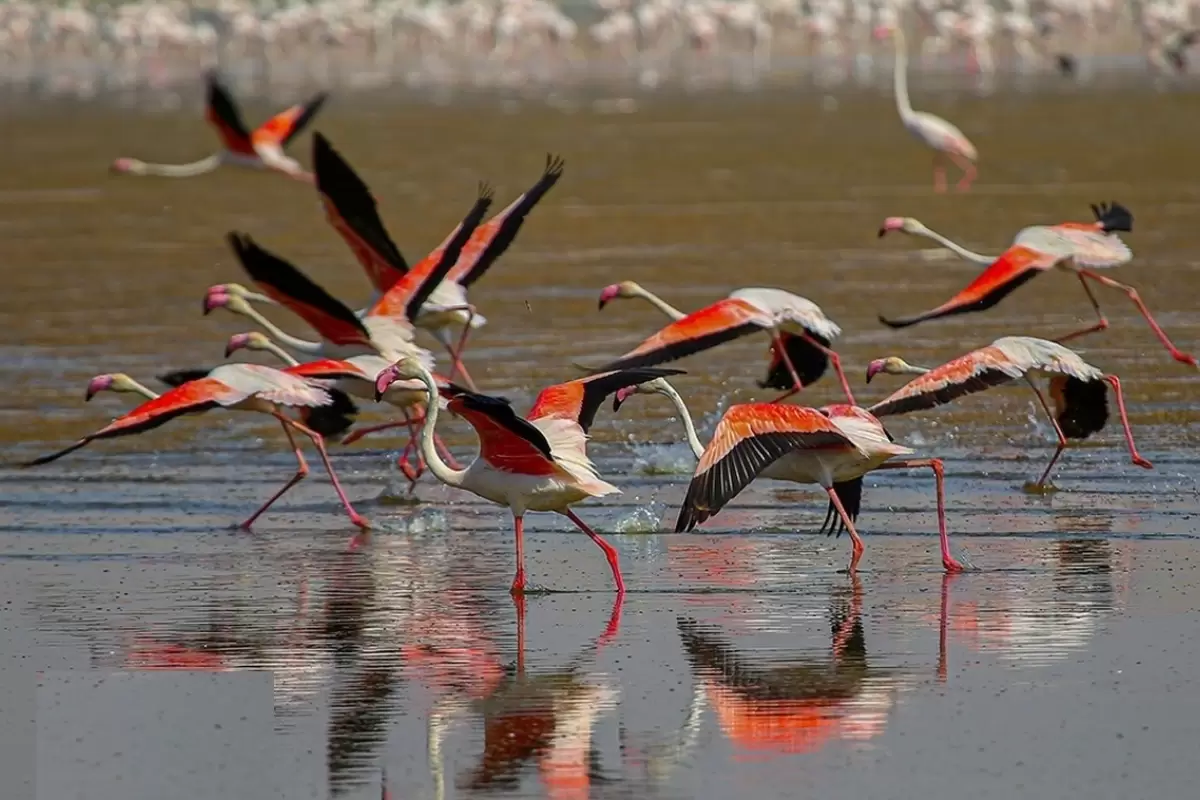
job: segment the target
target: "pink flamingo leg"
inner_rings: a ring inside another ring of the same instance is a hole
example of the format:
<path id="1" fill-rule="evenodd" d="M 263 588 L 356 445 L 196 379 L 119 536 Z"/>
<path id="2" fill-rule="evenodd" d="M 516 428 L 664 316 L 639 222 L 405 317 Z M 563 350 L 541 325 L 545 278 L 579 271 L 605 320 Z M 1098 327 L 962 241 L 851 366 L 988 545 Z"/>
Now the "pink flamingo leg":
<path id="1" fill-rule="evenodd" d="M 435 445 L 443 459 L 451 469 L 461 469 L 461 467 L 439 435 L 435 434 L 433 438 Z M 422 467 L 423 469 L 423 460 Z"/>
<path id="2" fill-rule="evenodd" d="M 826 491 L 832 503 L 843 521 L 852 543 L 852 556 L 848 570 L 851 575 L 855 573 L 859 562 L 865 549 L 864 545 L 854 525 L 836 492 L 832 487 L 826 487 Z"/>
<path id="3" fill-rule="evenodd" d="M 1112 386 L 1117 402 L 1119 413 L 1123 427 L 1126 440 L 1131 456 L 1132 464 L 1148 469 L 1154 468 L 1152 463 L 1143 457 L 1137 452 L 1130 426 L 1128 420 L 1122 391 L 1119 379 L 1114 375 L 1108 375 L 1102 378 Z"/>
<path id="4" fill-rule="evenodd" d="M 517 629 L 517 675 L 524 675 L 525 671 L 526 611 L 526 601 L 523 593 L 514 593 L 513 597 L 516 615 Z"/>
<path id="5" fill-rule="evenodd" d="M 961 155 L 954 153 L 948 153 L 949 158 L 964 172 L 956 187 L 956 191 L 967 191 L 977 176 L 978 172 L 977 168 L 973 162 Z"/>
<path id="6" fill-rule="evenodd" d="M 965 558 L 961 561 L 955 558 L 950 549 L 946 520 L 945 507 L 944 476 L 944 466 L 941 459 L 913 459 L 887 462 L 876 469 L 902 469 L 928 467 L 932 469 L 935 475 L 937 508 L 940 544 L 943 567 L 948 572 L 960 572 L 974 568 Z"/>
<path id="7" fill-rule="evenodd" d="M 330 477 L 332 484 L 353 524 L 363 530 L 368 530 L 370 526 L 366 519 L 355 511 L 344 492 L 329 459 L 322 436 L 309 428 L 298 422 L 279 415 L 279 418 L 292 427 L 310 438 L 317 449 L 324 465 Z"/>
<path id="8" fill-rule="evenodd" d="M 280 423 L 297 459 L 298 469 L 294 476 L 279 490 L 272 496 L 255 512 L 238 527 L 244 530 L 249 530 L 255 521 L 275 502 L 289 490 L 307 476 L 309 472 L 309 468 L 300 449 L 295 440 L 287 424 Z"/>
<path id="9" fill-rule="evenodd" d="M 514 515 L 514 528 L 517 569 L 509 592 L 514 595 L 523 595 L 526 586 L 524 566 L 523 515 Z M 521 621 L 522 613 L 519 617 L 519 622 Z"/>
<path id="10" fill-rule="evenodd" d="M 621 595 L 626 591 L 619 565 L 617 551 L 597 534 L 578 517 L 572 510 L 568 508 L 561 512 L 592 539 L 603 551 L 611 569 L 616 589 Z"/>
<path id="11" fill-rule="evenodd" d="M 820 343 L 807 333 L 802 333 L 799 335 L 811 345 L 826 355 L 835 369 L 844 392 L 850 405 L 857 405 L 845 374 L 841 364 L 840 358 L 836 352 Z"/>
<path id="12" fill-rule="evenodd" d="M 943 193 L 947 192 L 946 174 L 944 162 L 943 158 L 940 152 L 935 152 L 933 159 L 933 188 L 936 193 Z"/>
<path id="13" fill-rule="evenodd" d="M 799 377 L 798 373 L 786 351 L 780 334 L 778 330 L 772 330 L 771 334 L 777 352 L 786 366 L 792 378 L 794 385 L 792 389 L 772 402 L 777 403 L 802 391 L 805 386 Z"/>
<path id="14" fill-rule="evenodd" d="M 468 317 L 456 345 L 446 347 L 453 361 L 450 377 L 452 381 L 456 373 L 462 375 L 464 381 L 469 389 L 474 392 L 478 391 L 477 387 L 461 358 L 462 353 L 465 348 L 471 329 L 471 324 L 476 315 L 474 306 L 468 305 L 463 307 L 468 313 Z"/>
<path id="15" fill-rule="evenodd" d="M 1197 359 L 1193 356 L 1183 352 L 1176 347 L 1157 323 L 1135 289 L 1131 286 L 1123 284 L 1087 269 L 1077 269 L 1078 274 L 1109 287 L 1125 292 L 1148 323 L 1158 339 L 1170 353 L 1174 360 L 1192 366 L 1198 366 Z"/>
<path id="16" fill-rule="evenodd" d="M 339 442 L 343 445 L 349 445 L 369 434 L 400 427 L 408 427 L 411 435 L 413 424 L 421 424 L 424 420 L 423 412 L 413 417 L 406 409 L 404 419 L 358 429 L 350 433 Z"/>
<path id="17" fill-rule="evenodd" d="M 1092 325 L 1053 340 L 1059 343 L 1064 343 L 1073 339 L 1095 332 L 1107 330 L 1109 326 L 1109 322 L 1103 313 L 1091 288 L 1082 275 L 1076 274 L 1098 318 L 1098 322 Z"/>
<path id="18" fill-rule="evenodd" d="M 1046 481 L 1053 467 L 1067 446 L 1068 441 L 1041 390 L 1030 380 L 1026 377 L 1026 381 L 1037 396 L 1042 407 L 1055 430 L 1058 441 L 1057 448 L 1050 462 L 1037 482 L 1030 488 L 1036 491 L 1046 490 Z"/>

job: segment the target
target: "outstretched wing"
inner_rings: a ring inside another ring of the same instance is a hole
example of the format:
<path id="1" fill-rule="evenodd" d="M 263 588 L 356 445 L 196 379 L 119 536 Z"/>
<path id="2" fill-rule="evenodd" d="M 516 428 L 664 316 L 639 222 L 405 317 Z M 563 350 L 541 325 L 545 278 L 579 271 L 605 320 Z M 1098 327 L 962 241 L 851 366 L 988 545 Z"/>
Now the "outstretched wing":
<path id="1" fill-rule="evenodd" d="M 341 155 L 333 148 L 325 137 L 318 132 L 313 136 L 313 166 L 317 188 L 322 196 L 328 222 L 344 240 L 366 272 L 374 288 L 382 294 L 398 282 L 409 269 L 409 265 L 388 233 L 378 213 L 376 202 L 367 186 Z"/>
<path id="2" fill-rule="evenodd" d="M 685 374 L 683 370 L 654 368 L 634 368 L 599 374 L 551 386 L 540 392 L 526 418 L 532 420 L 550 417 L 555 417 L 574 420 L 586 434 L 593 422 L 596 412 L 606 397 L 623 388 L 640 384 L 663 376 Z"/>
<path id="3" fill-rule="evenodd" d="M 247 274 L 266 294 L 304 319 L 326 340 L 337 345 L 362 345 L 371 346 L 370 335 L 363 323 L 350 309 L 306 276 L 290 263 L 258 246 L 248 235 L 231 232 L 227 237 Z"/>
<path id="4" fill-rule="evenodd" d="M 992 307 L 1025 282 L 1057 263 L 1059 257 L 1015 244 L 1004 252 L 971 283 L 948 301 L 933 309 L 913 316 L 897 319 L 889 319 L 879 315 L 880 322 L 892 328 L 902 328 L 929 320 L 958 314 L 982 311 Z"/>
<path id="5" fill-rule="evenodd" d="M 219 380 L 208 378 L 202 378 L 171 389 L 158 397 L 147 401 L 97 431 L 58 451 L 27 462 L 23 466 L 34 466 L 54 461 L 96 440 L 136 434 L 150 430 L 184 414 L 202 411 L 221 405 L 228 405 L 244 397 Z"/>
<path id="6" fill-rule="evenodd" d="M 285 148 L 312 120 L 327 100 L 328 95 L 323 92 L 316 95 L 305 103 L 295 105 L 275 115 L 258 127 L 251 136 L 252 142 L 256 144 L 261 143 Z"/>
<path id="7" fill-rule="evenodd" d="M 552 456 L 550 443 L 539 429 L 527 420 L 519 416 L 506 399 L 471 392 L 460 387 L 451 385 L 438 388 L 441 396 L 448 399 L 449 410 L 466 420 L 475 430 L 480 440 L 480 457 L 496 469 L 533 475 L 548 475 L 559 470 Z"/>
<path id="8" fill-rule="evenodd" d="M 883 400 L 870 407 L 867 411 L 879 417 L 926 409 L 950 402 L 960 397 L 1006 383 L 1024 375 L 1028 367 L 1013 361 L 999 346 L 991 345 L 956 358 L 914 379 Z"/>
<path id="9" fill-rule="evenodd" d="M 702 455 L 685 497 L 676 526 L 676 532 L 688 531 L 718 512 L 768 466 L 786 454 L 795 450 L 855 448 L 853 442 L 818 409 L 777 404 L 756 403 L 732 406 L 718 424 L 712 440 Z"/>
<path id="10" fill-rule="evenodd" d="M 727 298 L 692 313 L 668 325 L 619 358 L 593 370 L 594 373 L 656 365 L 695 354 L 770 326 L 772 322 L 768 315 L 748 302 L 733 298 Z"/>
<path id="11" fill-rule="evenodd" d="M 206 118 L 216 129 L 226 148 L 231 151 L 244 155 L 255 155 L 250 133 L 241 118 L 237 108 L 228 92 L 218 79 L 215 70 L 206 74 L 207 88 Z"/>

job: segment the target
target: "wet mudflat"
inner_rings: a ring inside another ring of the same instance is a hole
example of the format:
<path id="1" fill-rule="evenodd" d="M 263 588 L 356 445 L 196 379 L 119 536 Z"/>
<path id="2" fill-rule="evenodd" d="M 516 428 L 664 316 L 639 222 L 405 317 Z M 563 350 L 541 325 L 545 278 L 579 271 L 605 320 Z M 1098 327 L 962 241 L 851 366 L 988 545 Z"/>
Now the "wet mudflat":
<path id="1" fill-rule="evenodd" d="M 1079 344 L 1087 360 L 1122 377 L 1138 447 L 1157 469 L 1133 468 L 1114 425 L 1065 456 L 1052 497 L 1020 493 L 1049 458 L 1052 436 L 1029 391 L 1017 386 L 888 423 L 897 440 L 946 460 L 950 533 L 981 571 L 945 579 L 938 566 L 932 482 L 926 473 L 869 476 L 861 526 L 868 548 L 857 580 L 843 573 L 849 542 L 815 537 L 826 502 L 807 488 L 760 482 L 694 535 L 669 535 L 692 463 L 666 401 L 637 396 L 593 428 L 595 461 L 624 494 L 579 508 L 619 548 L 630 593 L 616 607 L 600 551 L 553 516 L 530 516 L 527 560 L 536 593 L 519 606 L 506 593 L 513 565 L 508 513 L 423 480 L 410 507 L 393 464 L 399 437 L 333 449 L 350 496 L 377 527 L 370 541 L 350 552 L 351 531 L 317 473 L 249 535 L 228 530 L 291 473 L 290 457 L 272 428 L 250 415 L 210 415 L 93 447 L 38 471 L 0 468 L 0 571 L 8 694 L 19 690 L 19 670 L 270 670 L 274 679 L 270 748 L 225 722 L 234 753 L 202 752 L 228 775 L 248 775 L 238 797 L 378 797 L 383 769 L 393 797 L 727 797 L 753 789 L 755 797 L 1184 796 L 1193 780 L 1198 583 L 1195 373 L 1170 361 L 1121 294 L 1100 294 L 1114 328 Z M 864 402 L 880 398 L 897 379 L 860 384 L 867 360 L 892 353 L 929 366 L 1006 334 L 1055 335 L 1090 322 L 1087 300 L 1069 275 L 1042 275 L 992 311 L 890 332 L 874 319 L 930 308 L 974 276 L 972 265 L 922 258 L 914 241 L 874 238 L 884 216 L 912 215 L 978 251 L 999 252 L 1022 225 L 1088 218 L 1087 203 L 1117 199 L 1135 211 L 1134 262 L 1121 270 L 1184 350 L 1200 347 L 1195 219 L 1200 195 L 1185 173 L 1200 104 L 1188 95 L 1112 94 L 930 94 L 920 106 L 952 118 L 981 149 L 981 181 L 969 196 L 932 194 L 926 155 L 905 138 L 886 95 L 654 98 L 628 114 L 472 102 L 444 108 L 353 100 L 331 105 L 317 125 L 366 177 L 399 246 L 412 261 L 441 240 L 487 177 L 504 203 L 538 178 L 546 151 L 567 157 L 565 178 L 531 216 L 513 249 L 472 291 L 488 321 L 467 360 L 481 387 L 526 407 L 540 387 L 576 375 L 570 365 L 621 353 L 663 323 L 657 311 L 630 301 L 595 310 L 600 287 L 633 278 L 681 308 L 699 307 L 741 286 L 779 286 L 813 299 L 845 330 L 837 344 Z M 8 463 L 59 447 L 128 408 L 127 397 L 81 398 L 89 376 L 122 370 L 148 382 L 164 369 L 214 365 L 243 320 L 199 313 L 205 288 L 242 277 L 222 235 L 246 230 L 357 308 L 368 286 L 307 186 L 234 170 L 188 181 L 109 178 L 102 170 L 115 155 L 184 162 L 208 152 L 213 140 L 193 113 L 149 114 L 63 107 L 29 110 L 7 121 L 0 210 L 6 245 L 0 306 L 0 437 Z M 685 362 L 677 384 L 707 436 L 720 408 L 761 394 L 767 340 L 748 338 Z M 79 707 L 76 738 L 112 737 L 114 754 L 129 749 L 99 705 Z M 156 770 L 181 774 L 201 757 L 203 743 L 158 755 Z M 465 457 L 475 444 L 467 426 L 447 420 L 447 441 Z M 203 774 L 175 781 L 192 798 L 215 784 Z M 824 379 L 805 402 L 837 402 L 836 385 Z M 14 751 L 0 750 L 4 774 L 26 765 Z M 46 752 L 72 753 L 73 739 L 49 737 Z M 196 720 L 218 714 L 196 694 Z"/>

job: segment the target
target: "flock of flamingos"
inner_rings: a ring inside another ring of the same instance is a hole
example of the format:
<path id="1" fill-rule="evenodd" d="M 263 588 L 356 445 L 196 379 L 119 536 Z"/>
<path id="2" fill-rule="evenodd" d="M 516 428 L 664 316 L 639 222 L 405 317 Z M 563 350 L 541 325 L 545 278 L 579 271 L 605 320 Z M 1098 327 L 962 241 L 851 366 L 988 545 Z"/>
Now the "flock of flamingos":
<path id="1" fill-rule="evenodd" d="M 329 220 L 364 269 L 376 293 L 365 308 L 355 312 L 284 259 L 238 231 L 227 234 L 229 243 L 257 292 L 233 282 L 208 288 L 203 313 L 221 309 L 246 317 L 263 330 L 233 336 L 225 348 L 269 351 L 283 363 L 279 368 L 232 362 L 206 372 L 181 371 L 160 377 L 171 389 L 160 395 L 122 373 L 93 377 L 86 396 L 105 390 L 142 394 L 147 401 L 66 448 L 27 463 L 46 464 L 97 440 L 143 433 L 180 416 L 219 408 L 265 413 L 278 421 L 299 465 L 295 474 L 241 525 L 246 529 L 310 471 L 295 435 L 313 443 L 350 520 L 364 531 L 370 526 L 346 497 L 330 461 L 324 439 L 348 433 L 357 409 L 351 398 L 393 406 L 396 420 L 346 434 L 343 444 L 384 428 L 406 427 L 410 438 L 397 463 L 413 486 L 427 468 L 437 480 L 511 509 L 514 527 L 517 570 L 510 590 L 525 592 L 523 529 L 526 511 L 557 512 L 567 517 L 604 551 L 617 592 L 625 591 L 617 553 L 571 508 L 582 501 L 620 491 L 601 477 L 585 452 L 589 429 L 610 396 L 614 413 L 635 394 L 660 394 L 674 404 L 697 464 L 674 529 L 688 532 L 717 513 L 758 477 L 822 486 L 829 498 L 822 532 L 850 537 L 852 574 L 865 550 L 855 524 L 861 505 L 864 475 L 874 470 L 928 468 L 935 477 L 941 561 L 948 573 L 971 568 L 951 551 L 946 524 L 943 463 L 937 458 L 909 458 L 915 451 L 895 441 L 882 424 L 888 416 L 924 410 L 1000 385 L 1024 380 L 1037 397 L 1057 435 L 1056 450 L 1030 491 L 1053 490 L 1048 478 L 1069 440 L 1087 438 L 1107 425 L 1111 390 L 1133 465 L 1152 468 L 1137 451 L 1118 378 L 1085 361 L 1062 343 L 1109 327 L 1093 287 L 1115 288 L 1129 297 L 1174 360 L 1195 367 L 1198 360 L 1176 348 L 1132 288 L 1096 271 L 1130 262 L 1133 254 L 1118 234 L 1132 230 L 1133 215 L 1119 203 L 1093 205 L 1091 220 L 1025 227 L 999 256 L 975 254 L 910 218 L 887 218 L 879 230 L 929 238 L 985 268 L 966 288 L 936 308 L 899 319 L 879 318 L 893 329 L 991 308 L 1040 272 L 1058 268 L 1076 274 L 1098 321 L 1054 340 L 1008 336 L 929 370 L 890 356 L 869 362 L 866 381 L 880 374 L 914 374 L 914 379 L 874 405 L 859 406 L 833 344 L 841 329 L 814 302 L 777 288 L 743 288 L 690 313 L 679 310 L 630 280 L 601 289 L 599 308 L 619 299 L 640 298 L 662 311 L 671 321 L 632 350 L 607 363 L 587 367 L 587 376 L 545 388 L 523 417 L 504 399 L 479 392 L 463 360 L 469 335 L 487 322 L 467 293 L 512 244 L 526 217 L 563 175 L 563 160 L 548 156 L 544 172 L 533 186 L 485 223 L 494 195 L 485 183 L 458 227 L 427 258 L 410 265 L 389 236 L 367 184 L 320 132 L 313 135 L 311 175 L 283 149 L 317 115 L 325 96 L 285 110 L 254 130 L 246 126 L 226 89 L 209 74 L 207 116 L 223 143 L 219 153 L 190 165 L 153 165 L 126 158 L 116 160 L 114 171 L 139 175 L 189 176 L 230 164 L 273 170 L 316 186 Z M 662 366 L 753 333 L 769 339 L 768 363 L 759 387 L 783 393 L 771 401 L 733 405 L 721 418 L 709 443 L 700 442 L 684 400 L 667 379 L 684 372 Z M 960 130 L 940 118 L 911 110 L 901 63 L 896 72 L 897 103 L 904 125 L 934 152 L 935 187 L 945 190 L 945 161 L 962 166 L 964 191 L 974 175 L 975 150 Z M 443 409 L 469 422 L 479 437 L 479 456 L 463 468 L 439 439 L 436 423 Z M 847 402 L 815 408 L 784 402 L 824 376 L 832 366 Z M 285 333 L 259 312 L 254 304 L 284 305 L 310 325 L 319 338 L 309 341 Z M 415 341 L 417 328 L 431 333 L 447 352 L 448 372 L 436 373 L 434 355 Z"/>

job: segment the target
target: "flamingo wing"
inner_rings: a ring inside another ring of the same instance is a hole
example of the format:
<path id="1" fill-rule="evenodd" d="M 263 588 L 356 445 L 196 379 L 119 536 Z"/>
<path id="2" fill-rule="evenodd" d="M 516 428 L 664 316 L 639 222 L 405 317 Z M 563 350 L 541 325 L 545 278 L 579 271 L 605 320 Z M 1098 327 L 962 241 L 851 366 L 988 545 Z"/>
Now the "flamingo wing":
<path id="1" fill-rule="evenodd" d="M 286 147 L 314 118 L 328 98 L 328 94 L 323 92 L 316 95 L 305 103 L 295 105 L 275 115 L 258 127 L 251 135 L 252 142 L 256 144 L 266 144 L 279 147 Z"/>
<path id="2" fill-rule="evenodd" d="M 160 426 L 173 419 L 184 414 L 200 412 L 222 405 L 231 405 L 244 399 L 248 396 L 213 378 L 202 378 L 171 389 L 154 399 L 148 400 L 104 427 L 61 450 L 25 463 L 26 467 L 49 463 L 87 445 L 94 440 L 112 438 L 141 433 Z"/>
<path id="3" fill-rule="evenodd" d="M 451 279 L 465 288 L 469 287 L 483 275 L 512 244 L 531 210 L 559 180 L 563 172 L 564 162 L 561 157 L 547 155 L 545 170 L 538 182 L 490 220 L 475 231 L 449 275 Z"/>
<path id="4" fill-rule="evenodd" d="M 535 475 L 550 474 L 559 470 L 551 452 L 551 446 L 544 433 L 529 421 L 519 416 L 506 399 L 475 393 L 455 386 L 440 387 L 440 394 L 448 399 L 449 410 L 466 420 L 475 430 L 480 440 L 480 457 L 497 469 L 510 472 Z"/>
<path id="5" fill-rule="evenodd" d="M 306 276 L 290 263 L 258 246 L 248 235 L 233 232 L 228 235 L 228 240 L 248 275 L 266 294 L 304 319 L 326 340 L 338 345 L 357 344 L 371 346 L 370 335 L 362 321 L 347 307 Z"/>
<path id="6" fill-rule="evenodd" d="M 659 377 L 684 374 L 684 370 L 649 368 L 633 368 L 624 370 L 602 373 L 547 387 L 540 392 L 525 419 L 532 420 L 550 417 L 555 417 L 574 420 L 586 434 L 593 422 L 597 411 L 606 397 L 624 388 L 641 384 Z"/>
<path id="7" fill-rule="evenodd" d="M 956 358 L 914 379 L 883 400 L 867 409 L 876 416 L 880 417 L 927 409 L 950 402 L 960 397 L 1003 384 L 1023 376 L 1029 368 L 1012 360 L 1002 348 L 991 345 Z"/>
<path id="8" fill-rule="evenodd" d="M 880 315 L 879 320 L 890 328 L 903 328 L 928 320 L 959 314 L 986 310 L 994 306 L 1014 290 L 1043 271 L 1053 267 L 1062 257 L 1017 244 L 1011 247 L 1003 253 L 965 288 L 945 303 L 931 310 L 912 316 L 899 319 L 889 319 Z"/>
<path id="9" fill-rule="evenodd" d="M 1101 268 L 1118 266 L 1132 261 L 1132 250 L 1114 233 L 1106 233 L 1093 224 L 1075 223 L 1065 223 L 1049 229 L 1057 236 L 1070 251 L 1072 259 L 1081 266 Z"/>
<path id="10" fill-rule="evenodd" d="M 357 380 L 370 380 L 374 377 L 367 374 L 359 367 L 348 361 L 336 359 L 321 359 L 289 367 L 283 370 L 285 373 L 307 379 L 332 380 L 346 379 Z"/>
<path id="11" fill-rule="evenodd" d="M 675 530 L 679 532 L 689 531 L 716 513 L 746 487 L 764 469 L 786 454 L 796 450 L 833 449 L 854 449 L 854 443 L 818 409 L 777 404 L 755 403 L 732 406 L 722 417 L 711 441 L 702 455 L 684 499 Z"/>
<path id="12" fill-rule="evenodd" d="M 321 133 L 315 133 L 313 139 L 313 164 L 316 186 L 323 199 L 327 220 L 347 244 L 366 272 L 374 288 L 381 294 L 387 291 L 407 273 L 410 267 L 380 220 L 376 202 L 365 183 Z"/>
<path id="13" fill-rule="evenodd" d="M 216 129 L 226 148 L 231 151 L 244 155 L 255 155 L 250 133 L 240 116 L 239 112 L 229 93 L 219 81 L 215 72 L 208 72 L 207 77 L 207 93 L 206 118 Z"/>
<path id="14" fill-rule="evenodd" d="M 828 365 L 828 356 L 803 337 L 782 331 L 778 333 L 788 358 L 797 371 L 802 384 L 806 386 L 816 382 L 825 372 Z M 794 382 L 786 361 L 780 355 L 777 341 L 772 341 L 769 347 L 770 361 L 766 378 L 757 384 L 762 388 L 770 388 L 785 391 L 793 388 Z M 809 332 L 809 336 L 824 346 L 829 347 L 831 341 L 822 336 Z"/>
<path id="15" fill-rule="evenodd" d="M 685 357 L 733 340 L 750 333 L 771 327 L 773 322 L 769 315 L 749 302 L 734 298 L 727 298 L 690 314 L 668 325 L 616 360 L 597 368 L 592 372 L 606 372 L 634 367 L 651 366 Z"/>
<path id="16" fill-rule="evenodd" d="M 161 374 L 155 377 L 157 380 L 170 387 L 176 387 L 188 382 L 198 380 L 208 376 L 211 370 L 207 369 L 182 369 Z"/>
<path id="17" fill-rule="evenodd" d="M 492 202 L 493 192 L 486 183 L 480 183 L 477 200 L 457 229 L 451 240 L 441 252 L 432 254 L 415 265 L 374 304 L 368 312 L 368 316 L 393 316 L 402 315 L 405 319 L 414 320 L 427 298 L 445 278 L 460 256 L 463 248 L 485 215 Z"/>

